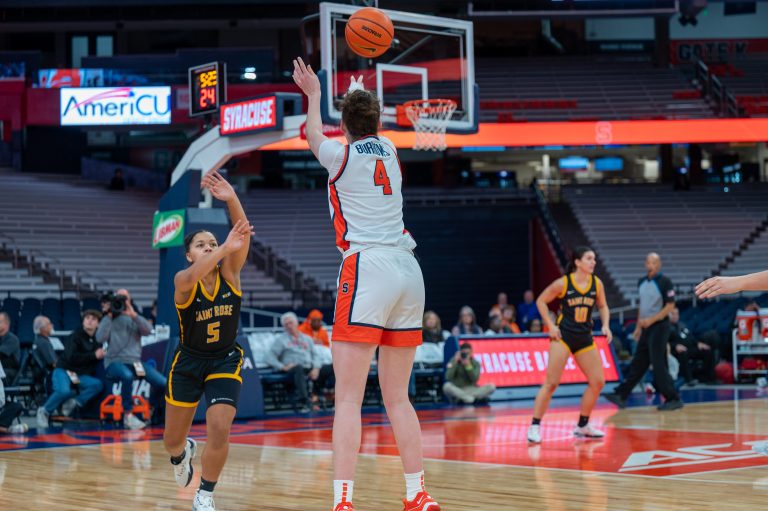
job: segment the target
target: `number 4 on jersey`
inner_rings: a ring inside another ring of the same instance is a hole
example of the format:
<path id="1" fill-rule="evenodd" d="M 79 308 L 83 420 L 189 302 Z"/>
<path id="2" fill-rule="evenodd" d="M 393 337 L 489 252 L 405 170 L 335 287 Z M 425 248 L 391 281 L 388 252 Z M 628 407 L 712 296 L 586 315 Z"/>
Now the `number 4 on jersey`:
<path id="1" fill-rule="evenodd" d="M 374 182 L 376 186 L 383 186 L 383 195 L 392 195 L 392 190 L 390 180 L 387 173 L 383 160 L 377 160 L 375 169 L 374 174 Z"/>

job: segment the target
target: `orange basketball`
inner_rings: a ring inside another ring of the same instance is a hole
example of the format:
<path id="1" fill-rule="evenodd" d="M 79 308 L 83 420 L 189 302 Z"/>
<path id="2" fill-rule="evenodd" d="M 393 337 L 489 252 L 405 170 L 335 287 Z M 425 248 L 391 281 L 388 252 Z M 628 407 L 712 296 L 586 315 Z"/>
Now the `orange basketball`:
<path id="1" fill-rule="evenodd" d="M 382 55 L 390 48 L 394 35 L 394 28 L 391 20 L 383 11 L 372 7 L 367 7 L 358 10 L 351 16 L 346 25 L 345 32 L 345 38 L 348 45 L 354 53 L 363 57 L 373 58 Z"/>

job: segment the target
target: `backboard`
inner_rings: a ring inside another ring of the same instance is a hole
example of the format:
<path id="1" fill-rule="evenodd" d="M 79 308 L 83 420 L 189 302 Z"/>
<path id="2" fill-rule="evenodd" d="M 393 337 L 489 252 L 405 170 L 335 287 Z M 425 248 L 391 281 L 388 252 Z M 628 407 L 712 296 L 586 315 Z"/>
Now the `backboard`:
<path id="1" fill-rule="evenodd" d="M 395 37 L 391 48 L 380 57 L 372 59 L 356 56 L 348 47 L 344 37 L 346 21 L 360 7 L 356 6 L 323 2 L 320 6 L 321 79 L 324 87 L 322 107 L 323 119 L 326 124 L 337 124 L 342 119 L 338 105 L 348 88 L 351 76 L 363 75 L 366 89 L 375 90 L 382 103 L 382 122 L 386 128 L 403 128 L 402 123 L 398 127 L 396 107 L 410 100 L 423 99 L 453 99 L 458 105 L 448 123 L 447 133 L 473 133 L 477 131 L 479 98 L 475 82 L 473 24 L 468 21 L 382 9 L 394 23 Z"/>

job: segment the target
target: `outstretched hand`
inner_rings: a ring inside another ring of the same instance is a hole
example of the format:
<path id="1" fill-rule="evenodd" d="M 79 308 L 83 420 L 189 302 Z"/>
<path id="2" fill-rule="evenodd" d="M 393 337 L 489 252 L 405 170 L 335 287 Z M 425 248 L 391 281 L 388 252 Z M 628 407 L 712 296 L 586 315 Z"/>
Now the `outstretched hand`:
<path id="1" fill-rule="evenodd" d="M 293 79 L 296 84 L 308 97 L 317 94 L 317 95 L 321 94 L 321 88 L 319 79 L 312 69 L 310 65 L 305 65 L 302 59 L 299 57 L 293 61 L 294 66 Z"/>
<path id="2" fill-rule="evenodd" d="M 253 227 L 248 221 L 240 220 L 234 225 L 227 238 L 224 245 L 229 251 L 235 252 L 241 249 L 246 242 L 246 236 L 255 234 Z"/>
<path id="3" fill-rule="evenodd" d="M 725 294 L 732 294 L 741 291 L 736 277 L 729 277 L 718 276 L 707 279 L 696 286 L 695 291 L 696 295 L 700 298 L 711 298 Z"/>
<path id="4" fill-rule="evenodd" d="M 215 170 L 214 170 L 207 173 L 201 180 L 201 188 L 208 189 L 216 199 L 226 202 L 234 198 L 236 194 L 233 188 L 229 182 Z"/>

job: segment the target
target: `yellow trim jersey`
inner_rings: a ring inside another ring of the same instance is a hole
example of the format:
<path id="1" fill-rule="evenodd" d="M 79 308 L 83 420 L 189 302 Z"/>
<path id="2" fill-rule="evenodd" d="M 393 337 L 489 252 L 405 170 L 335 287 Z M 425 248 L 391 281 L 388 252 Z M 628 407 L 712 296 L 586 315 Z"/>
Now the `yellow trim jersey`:
<path id="1" fill-rule="evenodd" d="M 564 277 L 566 280 L 564 291 L 561 295 L 561 307 L 560 316 L 558 319 L 558 325 L 564 336 L 568 334 L 591 336 L 593 325 L 592 314 L 597 301 L 598 281 L 596 276 L 592 275 L 587 289 L 582 289 L 578 287 L 573 278 L 573 273 Z"/>
<path id="2" fill-rule="evenodd" d="M 186 303 L 176 305 L 180 328 L 180 349 L 192 355 L 203 357 L 219 357 L 235 347 L 240 316 L 241 302 L 241 293 L 231 284 L 220 276 L 218 269 L 213 294 L 209 294 L 200 280 L 196 283 Z"/>

